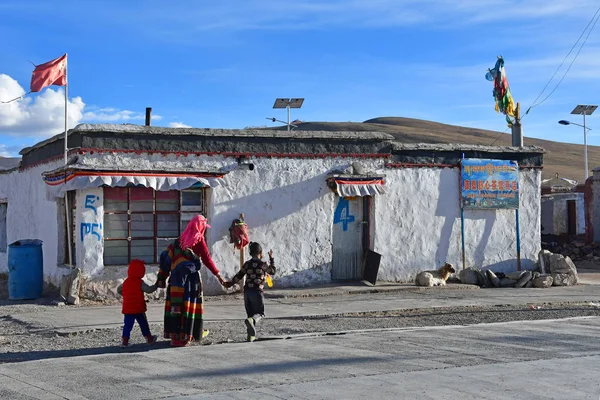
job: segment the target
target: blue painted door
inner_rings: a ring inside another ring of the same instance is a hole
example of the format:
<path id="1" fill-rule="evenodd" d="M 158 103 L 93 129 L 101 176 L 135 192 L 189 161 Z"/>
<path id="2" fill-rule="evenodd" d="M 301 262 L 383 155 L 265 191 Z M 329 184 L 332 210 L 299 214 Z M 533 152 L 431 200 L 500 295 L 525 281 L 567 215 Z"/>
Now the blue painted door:
<path id="1" fill-rule="evenodd" d="M 334 213 L 333 232 L 332 280 L 358 280 L 362 279 L 363 239 L 363 235 L 366 225 L 363 216 L 363 197 L 349 199 L 339 197 Z"/>

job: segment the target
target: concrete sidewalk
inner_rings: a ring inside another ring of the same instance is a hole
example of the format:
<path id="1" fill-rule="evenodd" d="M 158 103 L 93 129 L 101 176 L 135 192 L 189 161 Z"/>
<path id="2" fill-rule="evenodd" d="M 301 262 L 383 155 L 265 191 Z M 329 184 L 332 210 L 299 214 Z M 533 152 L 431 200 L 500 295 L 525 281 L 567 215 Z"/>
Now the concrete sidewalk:
<path id="1" fill-rule="evenodd" d="M 412 328 L 301 339 L 236 343 L 224 346 L 194 346 L 178 349 L 142 346 L 136 351 L 124 351 L 114 346 L 82 351 L 76 356 L 59 351 L 41 351 L 33 361 L 0 365 L 0 398 L 57 400 L 64 399 L 262 399 L 462 399 L 466 400 L 497 399 L 531 400 L 536 399 L 599 399 L 600 345 L 597 339 L 600 317 L 587 317 L 547 321 L 525 321 L 464 326 Z"/>
<path id="2" fill-rule="evenodd" d="M 385 285 L 369 288 L 378 292 L 363 293 L 358 290 L 365 290 L 365 286 L 355 285 L 356 292 L 342 286 L 270 291 L 277 298 L 267 298 L 265 304 L 268 318 L 297 318 L 363 312 L 417 309 L 427 309 L 462 306 L 492 306 L 555 303 L 569 303 L 598 302 L 600 298 L 600 285 L 581 285 L 569 287 L 554 287 L 547 289 L 481 289 L 464 285 L 449 285 L 444 288 L 420 288 L 410 285 Z M 64 306 L 56 307 L 36 308 L 34 312 L 25 308 L 12 314 L 11 318 L 28 325 L 32 331 L 53 331 L 63 334 L 118 327 L 122 325 L 121 306 L 95 307 L 78 307 Z M 239 295 L 234 296 L 205 297 L 205 321 L 231 320 L 239 320 L 245 318 L 243 301 Z M 163 323 L 163 303 L 153 303 L 148 305 L 147 315 L 150 323 Z M 293 291 L 301 294 L 305 297 L 286 297 L 284 293 Z"/>

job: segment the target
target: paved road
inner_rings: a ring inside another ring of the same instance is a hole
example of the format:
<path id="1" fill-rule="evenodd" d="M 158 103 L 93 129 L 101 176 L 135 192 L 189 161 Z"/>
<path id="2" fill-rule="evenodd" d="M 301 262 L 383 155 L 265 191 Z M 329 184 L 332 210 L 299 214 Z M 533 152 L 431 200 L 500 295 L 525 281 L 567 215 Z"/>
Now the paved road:
<path id="1" fill-rule="evenodd" d="M 277 299 L 266 299 L 266 308 L 269 318 L 316 316 L 357 312 L 397 310 L 466 306 L 512 305 L 571 302 L 596 302 L 600 300 L 600 285 L 579 285 L 571 287 L 554 287 L 547 289 L 516 289 L 512 288 L 465 290 L 431 288 L 423 289 L 409 288 L 393 292 L 374 294 L 356 294 L 341 296 L 326 296 Z M 120 327 L 123 323 L 120 307 L 114 307 L 49 307 L 42 310 L 36 307 L 35 312 L 29 312 L 27 308 L 10 313 L 12 318 L 24 324 L 42 329 L 50 328 L 58 332 L 77 332 L 95 329 Z M 212 301 L 208 297 L 205 312 L 205 319 L 209 321 L 224 320 L 239 320 L 245 318 L 242 300 L 222 300 Z M 148 318 L 151 323 L 163 323 L 163 304 L 150 304 L 148 308 Z"/>
<path id="2" fill-rule="evenodd" d="M 137 352 L 51 359 L 0 365 L 0 399 L 155 399 L 159 398 L 190 399 L 525 399 L 600 399 L 600 343 L 597 339 L 600 326 L 600 317 L 589 317 L 562 320 L 411 329 L 381 332 L 360 333 L 299 339 L 266 341 L 244 344 L 201 346 L 179 349 L 162 348 L 148 351 L 141 344 Z"/>

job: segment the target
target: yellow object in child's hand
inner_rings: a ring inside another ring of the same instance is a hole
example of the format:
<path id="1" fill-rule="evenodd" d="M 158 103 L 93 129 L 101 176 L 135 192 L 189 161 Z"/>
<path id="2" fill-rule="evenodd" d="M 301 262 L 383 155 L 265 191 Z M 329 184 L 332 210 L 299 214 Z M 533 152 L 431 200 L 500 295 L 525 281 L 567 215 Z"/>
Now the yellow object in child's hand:
<path id="1" fill-rule="evenodd" d="M 273 284 L 271 276 L 268 274 L 266 274 L 266 280 L 268 287 L 272 287 Z"/>

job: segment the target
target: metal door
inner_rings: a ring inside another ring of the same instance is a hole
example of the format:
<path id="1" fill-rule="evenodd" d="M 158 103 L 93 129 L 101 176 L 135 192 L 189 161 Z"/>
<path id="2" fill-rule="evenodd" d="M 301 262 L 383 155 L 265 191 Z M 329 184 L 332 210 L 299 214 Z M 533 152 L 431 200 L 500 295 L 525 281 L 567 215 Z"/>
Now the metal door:
<path id="1" fill-rule="evenodd" d="M 567 203 L 567 214 L 568 230 L 568 234 L 571 235 L 576 235 L 577 233 L 577 217 L 576 202 L 573 200 L 568 200 Z"/>
<path id="2" fill-rule="evenodd" d="M 349 199 L 340 197 L 334 213 L 333 230 L 333 255 L 332 280 L 358 280 L 362 278 L 363 240 L 363 233 L 368 223 L 364 220 L 363 205 L 363 197 Z"/>

